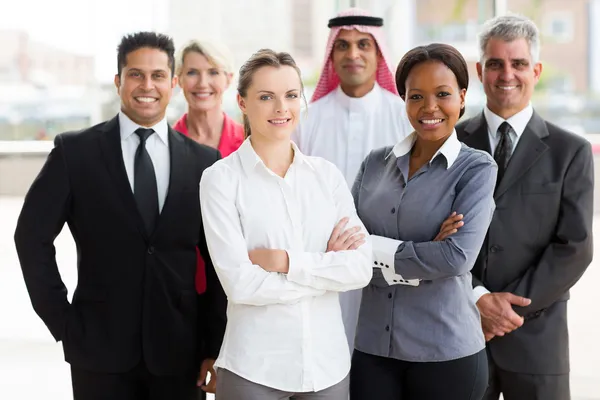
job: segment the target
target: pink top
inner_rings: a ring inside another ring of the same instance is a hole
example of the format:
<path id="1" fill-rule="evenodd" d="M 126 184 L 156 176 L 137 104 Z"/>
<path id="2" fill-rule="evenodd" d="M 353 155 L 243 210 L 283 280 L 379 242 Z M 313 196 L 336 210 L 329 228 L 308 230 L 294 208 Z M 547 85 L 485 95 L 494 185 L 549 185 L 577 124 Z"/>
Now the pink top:
<path id="1" fill-rule="evenodd" d="M 236 122 L 224 113 L 224 121 L 220 141 L 218 147 L 222 157 L 226 157 L 238 149 L 244 140 L 244 130 L 242 125 Z M 205 263 L 197 247 L 197 267 L 195 283 L 196 289 L 199 294 L 206 292 L 206 278 Z M 187 125 L 187 112 L 173 125 L 173 129 L 187 136 L 189 136 Z"/>
<path id="2" fill-rule="evenodd" d="M 232 119 L 225 113 L 223 113 L 224 117 L 224 121 L 220 141 L 218 147 L 222 157 L 226 157 L 238 149 L 244 140 L 244 131 L 243 126 Z M 187 136 L 189 136 L 187 124 L 187 112 L 173 125 L 173 129 Z"/>

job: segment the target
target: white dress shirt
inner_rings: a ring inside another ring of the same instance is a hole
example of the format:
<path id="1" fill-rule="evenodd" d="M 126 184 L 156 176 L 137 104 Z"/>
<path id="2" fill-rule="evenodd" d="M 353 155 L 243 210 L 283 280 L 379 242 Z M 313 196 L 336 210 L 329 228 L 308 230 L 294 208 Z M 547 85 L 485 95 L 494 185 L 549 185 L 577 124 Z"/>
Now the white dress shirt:
<path id="1" fill-rule="evenodd" d="M 361 164 L 371 150 L 395 144 L 414 131 L 408 120 L 404 101 L 399 97 L 383 89 L 376 83 L 372 91 L 360 98 L 348 97 L 340 87 L 310 105 L 306 113 L 302 118 L 293 139 L 304 154 L 322 157 L 332 162 L 342 171 L 349 186 L 353 184 Z"/>
<path id="2" fill-rule="evenodd" d="M 517 146 L 518 142 L 531 118 L 533 114 L 533 108 L 530 103 L 527 107 L 506 120 L 494 113 L 486 106 L 484 110 L 484 115 L 487 122 L 491 153 L 493 155 L 500 140 L 500 136 L 498 133 L 498 129 L 503 122 L 507 122 L 512 128 L 509 134 L 513 144 L 512 153 Z"/>
<path id="3" fill-rule="evenodd" d="M 159 211 L 162 210 L 168 190 L 170 175 L 170 159 L 168 139 L 168 126 L 166 117 L 151 128 L 155 131 L 146 141 L 146 148 L 152 161 L 156 177 L 158 196 Z M 143 128 L 148 129 L 148 127 L 142 127 L 134 122 L 121 111 L 118 115 L 119 123 L 123 158 L 126 171 L 132 191 L 134 191 L 134 164 L 136 152 L 140 143 L 140 137 L 134 132 L 139 128 Z"/>
<path id="4" fill-rule="evenodd" d="M 512 156 L 523 133 L 533 114 L 533 108 L 530 103 L 527 107 L 506 120 L 492 112 L 487 106 L 484 109 L 484 114 L 488 128 L 488 133 L 489 137 L 491 154 L 493 155 L 500 140 L 500 136 L 498 133 L 498 129 L 503 122 L 507 122 L 511 127 L 509 134 L 512 140 L 513 145 L 511 153 Z M 484 294 L 491 293 L 483 286 L 478 286 L 474 288 L 474 298 L 476 303 Z"/>
<path id="5" fill-rule="evenodd" d="M 228 297 L 228 321 L 223 343 L 216 365 L 255 383 L 290 392 L 308 392 L 321 390 L 337 384 L 348 375 L 350 367 L 350 355 L 345 336 L 338 296 L 338 292 L 365 287 L 372 277 L 372 250 L 369 240 L 355 251 L 326 252 L 328 240 L 336 223 L 343 217 L 350 217 L 349 227 L 359 226 L 366 235 L 366 230 L 357 216 L 352 196 L 340 171 L 332 164 L 320 158 L 304 156 L 294 144 L 294 160 L 283 179 L 264 166 L 248 138 L 238 150 L 228 157 L 217 162 L 203 173 L 200 185 L 201 208 L 208 248 L 219 279 Z M 285 249 L 289 256 L 289 272 L 285 274 L 269 272 L 250 262 L 248 251 L 256 248 Z"/>

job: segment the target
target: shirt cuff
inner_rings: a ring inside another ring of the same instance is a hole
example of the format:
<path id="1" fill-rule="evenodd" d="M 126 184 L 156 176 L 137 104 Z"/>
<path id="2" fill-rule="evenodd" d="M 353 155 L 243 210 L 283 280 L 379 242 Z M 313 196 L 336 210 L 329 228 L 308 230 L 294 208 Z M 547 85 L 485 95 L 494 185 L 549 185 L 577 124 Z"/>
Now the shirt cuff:
<path id="1" fill-rule="evenodd" d="M 396 285 L 400 284 L 414 286 L 419 286 L 419 280 L 407 280 L 395 272 L 395 255 L 399 245 L 403 243 L 402 241 L 375 235 L 370 235 L 373 249 L 373 256 L 374 268 L 380 268 L 384 278 L 389 285 Z"/>
<path id="2" fill-rule="evenodd" d="M 484 286 L 478 286 L 473 289 L 473 296 L 475 303 L 484 295 L 490 293 L 489 289 L 488 291 Z"/>
<path id="3" fill-rule="evenodd" d="M 402 241 L 375 235 L 370 236 L 372 243 L 374 262 L 374 266 L 385 270 L 389 269 L 393 271 L 394 269 L 395 254 L 399 245 L 403 242 Z"/>
<path id="4" fill-rule="evenodd" d="M 310 256 L 302 252 L 286 250 L 288 257 L 288 271 L 286 275 L 288 280 L 299 284 L 308 285 L 310 281 L 310 277 L 305 270 L 305 265 L 310 265 Z"/>

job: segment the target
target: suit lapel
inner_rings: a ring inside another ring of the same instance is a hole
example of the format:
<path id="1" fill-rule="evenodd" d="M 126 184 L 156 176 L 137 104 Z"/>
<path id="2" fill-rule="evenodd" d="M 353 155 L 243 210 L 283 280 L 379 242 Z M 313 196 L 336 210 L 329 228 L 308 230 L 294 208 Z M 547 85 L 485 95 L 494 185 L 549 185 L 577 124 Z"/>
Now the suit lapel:
<path id="1" fill-rule="evenodd" d="M 503 194 L 524 174 L 535 164 L 543 153 L 548 150 L 548 146 L 541 139 L 549 135 L 545 121 L 534 112 L 532 117 L 517 144 L 517 146 L 511 157 L 504 176 L 495 193 L 495 198 L 499 198 Z"/>
<path id="2" fill-rule="evenodd" d="M 188 149 L 183 137 L 169 126 L 168 131 L 170 169 L 169 186 L 164 204 L 154 233 L 158 231 L 164 223 L 165 218 L 168 218 L 168 214 L 176 205 L 177 195 L 183 191 L 185 184 L 185 178 L 188 174 L 186 161 L 187 157 Z"/>
<path id="3" fill-rule="evenodd" d="M 104 131 L 99 140 L 106 166 L 112 178 L 118 193 L 122 200 L 126 210 L 126 214 L 131 218 L 131 223 L 136 225 L 141 233 L 146 237 L 145 229 L 141 215 L 139 213 L 127 174 L 124 165 L 118 116 L 104 124 L 103 131 Z"/>
<path id="4" fill-rule="evenodd" d="M 489 140 L 488 127 L 483 112 L 477 116 L 471 119 L 468 123 L 464 130 L 467 135 L 463 141 L 466 145 L 472 148 L 485 151 L 491 154 L 491 149 Z"/>

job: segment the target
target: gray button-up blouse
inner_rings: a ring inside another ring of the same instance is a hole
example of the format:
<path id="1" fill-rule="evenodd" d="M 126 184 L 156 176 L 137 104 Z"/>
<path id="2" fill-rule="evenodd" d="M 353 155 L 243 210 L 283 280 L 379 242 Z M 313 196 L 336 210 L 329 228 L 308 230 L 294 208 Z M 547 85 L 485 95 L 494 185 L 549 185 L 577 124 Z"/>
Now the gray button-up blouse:
<path id="1" fill-rule="evenodd" d="M 474 301 L 470 271 L 481 248 L 495 208 L 493 196 L 498 168 L 490 154 L 461 145 L 454 132 L 430 161 L 408 179 L 410 152 L 416 138 L 414 133 L 395 146 L 374 150 L 364 160 L 352 190 L 358 213 L 372 237 L 374 256 L 374 275 L 369 285 L 364 288 L 354 348 L 366 353 L 408 361 L 424 362 L 447 361 L 475 354 L 485 347 L 479 313 Z M 433 241 L 440 229 L 442 222 L 454 211 L 464 216 L 464 225 L 452 236 L 442 241 Z M 409 280 L 413 285 L 402 284 Z"/>

